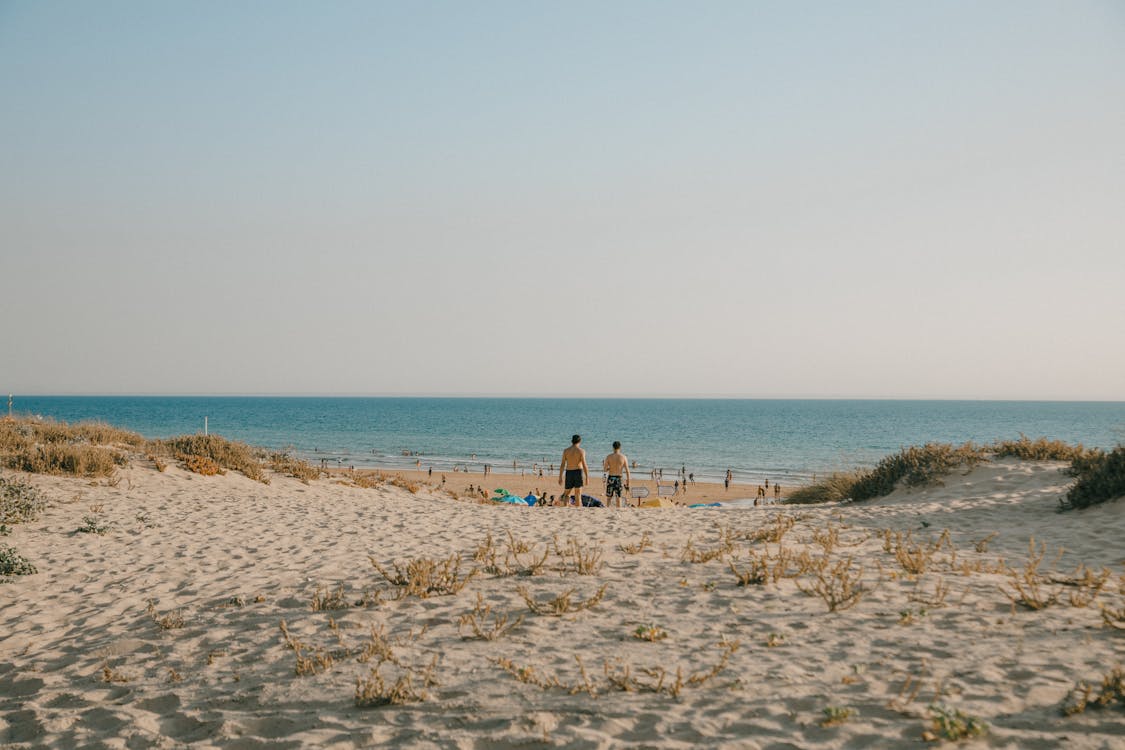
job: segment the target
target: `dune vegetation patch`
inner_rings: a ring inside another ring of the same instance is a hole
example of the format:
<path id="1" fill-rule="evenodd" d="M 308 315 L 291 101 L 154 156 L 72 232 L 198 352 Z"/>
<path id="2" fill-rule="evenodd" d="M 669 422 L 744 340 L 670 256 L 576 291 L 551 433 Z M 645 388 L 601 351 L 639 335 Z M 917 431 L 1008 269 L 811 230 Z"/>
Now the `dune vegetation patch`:
<path id="1" fill-rule="evenodd" d="M 1075 458 L 1067 472 L 1072 476 L 1077 477 L 1077 481 L 1060 502 L 1060 510 L 1068 510 L 1079 509 L 1102 503 L 1125 496 L 1125 445 L 1119 445 L 1110 452 L 1097 451 Z"/>
<path id="2" fill-rule="evenodd" d="M 1099 496 L 1106 491 L 1102 486 L 1117 487 L 1118 496 L 1125 493 L 1125 457 L 1119 468 L 1112 469 L 1100 463 L 1109 455 L 1101 451 L 1046 438 L 1031 439 L 1021 434 L 1020 439 L 1000 441 L 981 445 L 970 442 L 959 445 L 935 443 L 907 447 L 882 459 L 872 468 L 838 472 L 790 493 L 784 502 L 792 504 L 807 504 L 867 500 L 888 495 L 899 487 L 922 487 L 940 484 L 943 478 L 956 471 L 971 469 L 978 465 L 995 459 L 1012 458 L 1029 461 L 1072 461 L 1071 475 L 1080 476 L 1095 470 L 1105 472 L 1089 482 L 1097 487 L 1091 494 Z M 1085 502 L 1085 494 L 1077 502 Z"/>

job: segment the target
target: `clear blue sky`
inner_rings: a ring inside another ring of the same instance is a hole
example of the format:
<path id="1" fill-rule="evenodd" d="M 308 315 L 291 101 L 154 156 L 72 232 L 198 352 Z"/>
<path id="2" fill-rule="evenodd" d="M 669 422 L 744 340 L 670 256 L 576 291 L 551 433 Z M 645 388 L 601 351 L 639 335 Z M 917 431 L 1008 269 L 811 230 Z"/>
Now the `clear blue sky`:
<path id="1" fill-rule="evenodd" d="M 1125 2 L 334 2 L 0 2 L 0 390 L 27 393 L 587 394 L 1125 399 Z"/>

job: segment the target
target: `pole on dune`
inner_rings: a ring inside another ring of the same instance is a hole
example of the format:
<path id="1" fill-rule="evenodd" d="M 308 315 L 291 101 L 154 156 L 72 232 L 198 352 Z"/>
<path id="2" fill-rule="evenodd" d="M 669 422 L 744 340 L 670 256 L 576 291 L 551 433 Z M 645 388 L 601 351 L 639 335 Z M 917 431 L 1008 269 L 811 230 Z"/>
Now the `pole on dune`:
<path id="1" fill-rule="evenodd" d="M 209 417 L 205 416 L 204 421 L 204 435 L 207 436 L 208 434 L 208 418 Z"/>
<path id="2" fill-rule="evenodd" d="M 8 418 L 11 419 L 12 417 L 13 395 L 12 393 L 9 393 L 8 402 Z"/>

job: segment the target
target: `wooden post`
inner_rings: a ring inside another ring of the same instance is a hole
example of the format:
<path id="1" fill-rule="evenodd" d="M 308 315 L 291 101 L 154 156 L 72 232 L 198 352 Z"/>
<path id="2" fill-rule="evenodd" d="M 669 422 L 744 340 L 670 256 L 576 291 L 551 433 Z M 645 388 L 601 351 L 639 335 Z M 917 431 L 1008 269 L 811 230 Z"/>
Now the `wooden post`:
<path id="1" fill-rule="evenodd" d="M 207 436 L 208 434 L 208 418 L 209 417 L 205 416 L 204 421 L 204 435 Z"/>

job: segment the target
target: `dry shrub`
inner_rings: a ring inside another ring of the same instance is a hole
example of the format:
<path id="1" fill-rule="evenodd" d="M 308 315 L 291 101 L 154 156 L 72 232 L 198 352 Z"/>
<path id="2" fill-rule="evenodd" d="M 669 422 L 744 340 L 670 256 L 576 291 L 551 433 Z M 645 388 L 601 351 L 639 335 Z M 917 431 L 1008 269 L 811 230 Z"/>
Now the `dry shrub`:
<path id="1" fill-rule="evenodd" d="M 1115 608 L 1111 608 L 1103 605 L 1101 609 L 1102 618 L 1106 626 L 1117 630 L 1121 630 L 1125 631 L 1125 607 L 1119 609 Z"/>
<path id="2" fill-rule="evenodd" d="M 585 610 L 597 605 L 603 599 L 609 584 L 603 584 L 594 594 L 585 600 L 572 599 L 576 589 L 570 588 L 554 598 L 544 601 L 537 600 L 526 587 L 521 586 L 516 589 L 533 613 L 541 615 L 560 616 Z"/>
<path id="3" fill-rule="evenodd" d="M 568 537 L 566 544 L 560 546 L 556 536 L 553 543 L 556 554 L 562 559 L 562 571 L 570 569 L 580 575 L 595 575 L 600 571 L 604 564 L 602 560 L 602 550 L 600 546 L 588 546 L 580 542 L 574 537 Z"/>
<path id="4" fill-rule="evenodd" d="M 798 488 L 787 495 L 784 501 L 787 504 L 812 504 L 834 502 L 840 502 L 851 499 L 854 486 L 865 473 L 860 470 L 844 472 L 836 472 L 813 484 Z"/>
<path id="5" fill-rule="evenodd" d="M 797 587 L 806 594 L 819 596 L 826 604 L 830 613 L 850 608 L 859 602 L 866 591 L 861 584 L 863 569 L 852 570 L 852 557 L 830 566 L 826 564 L 813 572 L 813 581 L 806 586 L 797 580 Z"/>
<path id="6" fill-rule="evenodd" d="M 1033 538 L 1029 542 L 1029 557 L 1023 571 L 1009 570 L 1009 590 L 1003 591 L 1014 603 L 1032 610 L 1040 610 L 1057 603 L 1060 595 L 1059 591 L 1051 591 L 1046 588 L 1044 577 L 1039 574 L 1039 567 L 1045 554 L 1045 544 L 1037 548 Z"/>
<path id="7" fill-rule="evenodd" d="M 260 459 L 264 453 L 241 442 L 232 441 L 217 435 L 192 435 L 152 441 L 150 445 L 153 452 L 171 455 L 186 463 L 193 457 L 206 459 L 225 469 L 239 471 L 249 478 L 268 484 L 268 478 L 264 473 Z"/>
<path id="8" fill-rule="evenodd" d="M 365 489 L 374 489 L 383 486 L 386 482 L 386 475 L 381 472 L 351 472 L 349 478 L 352 484 L 357 487 Z"/>
<path id="9" fill-rule="evenodd" d="M 940 608 L 945 606 L 945 601 L 949 592 L 949 585 L 941 578 L 937 578 L 933 591 L 925 591 L 920 580 L 916 585 L 914 590 L 908 597 L 910 601 L 922 604 L 929 608 Z"/>
<path id="10" fill-rule="evenodd" d="M 306 484 L 311 480 L 319 479 L 321 473 L 320 469 L 287 453 L 270 453 L 268 464 L 270 469 L 277 473 L 297 479 Z"/>
<path id="11" fill-rule="evenodd" d="M 311 607 L 313 611 L 328 611 L 344 609 L 348 608 L 348 602 L 344 592 L 343 584 L 341 582 L 334 591 L 318 586 L 314 592 L 311 602 Z"/>
<path id="12" fill-rule="evenodd" d="M 374 557 L 368 556 L 372 566 L 390 583 L 400 589 L 399 598 L 414 596 L 421 598 L 459 593 L 479 572 L 479 568 L 474 568 L 466 574 L 461 573 L 461 558 L 456 553 L 444 560 L 423 557 L 410 560 L 403 565 L 396 561 L 392 563 L 393 572 L 387 570 Z"/>
<path id="13" fill-rule="evenodd" d="M 739 586 L 763 585 L 771 581 L 770 565 L 767 557 L 754 555 L 753 552 L 749 561 L 751 566 L 741 571 L 732 561 L 728 564 L 736 578 Z"/>
<path id="14" fill-rule="evenodd" d="M 157 611 L 153 600 L 149 600 L 147 606 L 147 613 L 152 621 L 162 630 L 166 630 L 179 629 L 185 627 L 185 620 L 182 610 L 175 610 L 166 614 L 161 614 Z"/>
<path id="15" fill-rule="evenodd" d="M 996 458 L 1014 457 L 1022 460 L 1035 461 L 1070 461 L 1087 455 L 1091 452 L 1084 448 L 1081 444 L 1071 445 L 1059 440 L 1048 440 L 1045 436 L 1034 440 L 1021 433 L 1020 438 L 1016 440 L 997 441 L 984 448 Z"/>
<path id="16" fill-rule="evenodd" d="M 1115 704 L 1125 709 L 1125 671 L 1120 667 L 1116 667 L 1102 676 L 1100 688 L 1096 694 L 1091 685 L 1083 681 L 1078 682 L 1065 699 L 1061 707 L 1062 713 L 1067 716 L 1083 713 L 1089 706 L 1104 708 Z"/>
<path id="17" fill-rule="evenodd" d="M 414 686 L 412 676 L 409 672 L 404 672 L 392 683 L 388 683 L 380 672 L 381 666 L 375 666 L 366 677 L 357 677 L 354 699 L 355 706 L 359 708 L 369 708 L 423 702 L 429 697 L 425 690 Z"/>
<path id="18" fill-rule="evenodd" d="M 1068 601 L 1071 606 L 1081 608 L 1086 607 L 1093 603 L 1111 578 L 1111 571 L 1106 567 L 1096 572 L 1083 564 L 1079 564 L 1074 573 L 1069 576 L 1049 576 L 1051 583 L 1073 589 L 1068 596 Z"/>
<path id="19" fill-rule="evenodd" d="M 775 516 L 773 523 L 765 528 L 745 534 L 744 537 L 750 541 L 756 543 L 780 543 L 787 532 L 795 526 L 797 520 L 793 517 L 785 514 L 779 514 Z"/>
<path id="20" fill-rule="evenodd" d="M 731 656 L 740 648 L 740 641 L 728 641 L 724 638 L 718 645 L 721 654 L 719 659 L 712 667 L 696 672 L 685 674 L 682 666 L 677 666 L 675 673 L 670 673 L 664 665 L 633 670 L 630 665 L 618 661 L 611 665 L 608 661 L 604 663 L 603 669 L 607 682 L 615 689 L 627 692 L 648 692 L 667 695 L 673 698 L 678 698 L 684 689 L 699 687 L 714 679 L 728 667 Z"/>
<path id="21" fill-rule="evenodd" d="M 225 472 L 220 465 L 211 459 L 203 456 L 187 455 L 182 458 L 183 467 L 187 470 L 205 476 L 225 475 Z"/>
<path id="22" fill-rule="evenodd" d="M 0 420 L 0 464 L 26 472 L 96 477 L 111 476 L 119 466 L 127 462 L 126 453 L 113 446 L 121 446 L 126 449 L 142 446 L 145 441 L 140 435 L 96 422 L 83 422 L 72 425 L 62 422 L 29 418 Z"/>
<path id="23" fill-rule="evenodd" d="M 987 552 L 990 543 L 999 536 L 999 532 L 995 531 L 974 543 L 974 548 L 976 552 L 982 554 Z"/>
<path id="24" fill-rule="evenodd" d="M 619 545 L 619 550 L 627 554 L 633 555 L 638 554 L 651 547 L 653 542 L 651 536 L 648 532 L 644 532 L 638 542 L 631 544 Z"/>
<path id="25" fill-rule="evenodd" d="M 468 640 L 473 638 L 492 641 L 509 633 L 523 622 L 525 616 L 521 615 L 514 619 L 510 619 L 510 614 L 501 615 L 493 612 L 491 605 L 485 604 L 482 594 L 478 592 L 474 609 L 459 618 L 458 629 L 462 638 Z M 472 634 L 466 635 L 466 629 Z"/>

